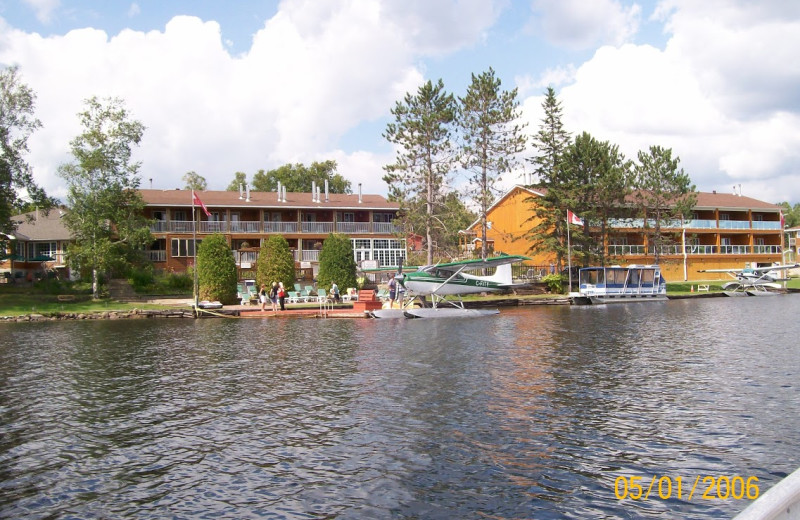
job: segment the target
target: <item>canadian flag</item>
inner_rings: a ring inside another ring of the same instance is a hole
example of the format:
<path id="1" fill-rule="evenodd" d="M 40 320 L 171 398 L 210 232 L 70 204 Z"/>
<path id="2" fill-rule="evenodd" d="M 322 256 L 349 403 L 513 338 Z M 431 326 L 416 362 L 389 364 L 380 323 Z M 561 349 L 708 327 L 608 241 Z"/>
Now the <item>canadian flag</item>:
<path id="1" fill-rule="evenodd" d="M 203 210 L 206 215 L 210 217 L 211 215 L 207 208 L 199 198 L 196 193 L 192 189 L 193 201 L 193 205 L 195 205 L 199 206 Z"/>
<path id="2" fill-rule="evenodd" d="M 584 223 L 582 219 L 575 214 L 569 210 L 567 212 L 567 219 L 569 224 L 572 224 L 582 226 Z"/>

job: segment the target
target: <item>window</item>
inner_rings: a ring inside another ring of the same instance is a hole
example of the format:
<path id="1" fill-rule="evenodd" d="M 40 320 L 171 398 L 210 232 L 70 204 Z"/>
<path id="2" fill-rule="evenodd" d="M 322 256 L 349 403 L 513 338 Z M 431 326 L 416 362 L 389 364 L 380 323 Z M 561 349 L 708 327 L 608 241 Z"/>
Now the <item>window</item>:
<path id="1" fill-rule="evenodd" d="M 753 220 L 758 222 L 762 222 L 764 219 L 762 214 L 754 214 L 753 216 Z"/>
<path id="2" fill-rule="evenodd" d="M 157 211 L 153 211 L 153 219 L 157 220 L 158 221 L 162 221 L 166 220 L 166 215 L 164 211 L 160 210 L 155 210 Z"/>
<path id="3" fill-rule="evenodd" d="M 729 237 L 721 237 L 721 246 L 728 246 L 732 245 L 731 242 L 731 238 Z"/>
<path id="4" fill-rule="evenodd" d="M 186 221 L 187 219 L 185 210 L 173 210 L 173 220 L 178 221 Z"/>
<path id="5" fill-rule="evenodd" d="M 355 220 L 354 213 L 350 212 L 342 213 L 340 212 L 338 217 L 340 222 L 351 223 L 355 222 Z"/>
<path id="6" fill-rule="evenodd" d="M 390 213 L 373 213 L 373 221 L 376 222 L 380 222 L 387 223 L 392 222 L 393 218 L 394 218 L 394 214 Z"/>
<path id="7" fill-rule="evenodd" d="M 191 239 L 171 239 L 171 257 L 193 257 L 195 254 L 195 242 Z M 198 246 L 203 240 L 197 240 Z"/>
<path id="8" fill-rule="evenodd" d="M 720 216 L 720 220 L 730 220 L 730 214 L 726 213 L 721 213 Z"/>

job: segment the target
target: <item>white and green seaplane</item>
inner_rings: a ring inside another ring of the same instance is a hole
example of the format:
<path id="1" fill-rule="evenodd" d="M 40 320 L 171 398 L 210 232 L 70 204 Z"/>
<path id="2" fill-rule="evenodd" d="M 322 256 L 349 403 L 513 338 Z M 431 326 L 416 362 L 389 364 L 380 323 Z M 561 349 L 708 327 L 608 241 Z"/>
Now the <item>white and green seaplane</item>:
<path id="1" fill-rule="evenodd" d="M 427 318 L 450 317 L 471 317 L 498 314 L 498 309 L 466 309 L 461 295 L 499 292 L 507 290 L 513 286 L 511 264 L 527 260 L 526 256 L 512 255 L 501 255 L 496 257 L 423 266 L 414 271 L 403 273 L 401 264 L 395 277 L 399 292 L 407 291 L 409 298 L 399 298 L 400 309 L 382 309 L 371 312 L 374 318 Z M 484 276 L 467 273 L 494 268 L 494 274 Z M 431 296 L 431 306 L 427 307 L 427 296 Z M 458 299 L 445 299 L 454 296 Z"/>

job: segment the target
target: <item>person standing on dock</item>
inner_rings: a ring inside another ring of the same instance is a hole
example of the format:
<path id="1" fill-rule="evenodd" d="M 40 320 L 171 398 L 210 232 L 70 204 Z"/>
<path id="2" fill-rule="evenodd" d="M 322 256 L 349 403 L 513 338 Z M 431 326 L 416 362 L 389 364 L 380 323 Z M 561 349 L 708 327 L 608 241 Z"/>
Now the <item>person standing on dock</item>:
<path id="1" fill-rule="evenodd" d="M 278 291 L 277 293 L 281 311 L 285 311 L 285 303 L 286 291 L 285 291 L 283 282 L 279 282 L 278 287 Z"/>
<path id="2" fill-rule="evenodd" d="M 278 290 L 279 288 L 277 282 L 273 282 L 269 294 L 269 296 L 271 303 L 273 314 L 277 314 L 278 308 Z"/>
<path id="3" fill-rule="evenodd" d="M 261 283 L 261 287 L 259 293 L 259 299 L 261 306 L 261 311 L 264 312 L 266 311 L 267 291 L 266 284 Z"/>

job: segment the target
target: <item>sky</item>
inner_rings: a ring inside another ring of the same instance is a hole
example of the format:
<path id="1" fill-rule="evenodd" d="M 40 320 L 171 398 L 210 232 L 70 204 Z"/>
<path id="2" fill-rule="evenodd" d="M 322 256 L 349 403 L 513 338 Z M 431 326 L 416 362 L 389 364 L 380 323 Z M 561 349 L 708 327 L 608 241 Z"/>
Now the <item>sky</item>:
<path id="1" fill-rule="evenodd" d="M 562 106 L 564 128 L 574 136 L 584 132 L 615 145 L 630 159 L 654 145 L 670 148 L 699 191 L 740 192 L 766 202 L 800 201 L 800 2 L 780 0 L 522 0 L 237 0 L 226 2 L 211 0 L 0 0 L 0 67 L 19 65 L 22 81 L 36 92 L 36 115 L 44 125 L 30 137 L 28 160 L 38 184 L 63 201 L 67 187 L 57 174 L 58 166 L 71 161 L 69 142 L 83 131 L 77 115 L 91 96 L 121 98 L 132 117 L 147 127 L 133 158 L 141 163 L 141 187 L 161 189 L 183 188 L 182 175 L 191 170 L 206 178 L 209 189 L 226 189 L 238 170 L 251 175 L 290 163 L 336 160 L 339 173 L 367 193 L 387 194 L 383 167 L 394 162 L 396 150 L 382 137 L 397 102 L 427 81 L 442 79 L 448 91 L 463 97 L 473 75 L 494 68 L 504 90 L 518 89 L 521 119 L 529 136 L 540 129 L 544 91 L 552 85 Z M 506 188 L 522 182 L 532 165 L 524 161 L 501 181 Z M 451 183 L 455 190 L 466 181 L 465 175 L 455 175 Z M 530 144 L 526 156 L 536 154 Z"/>

